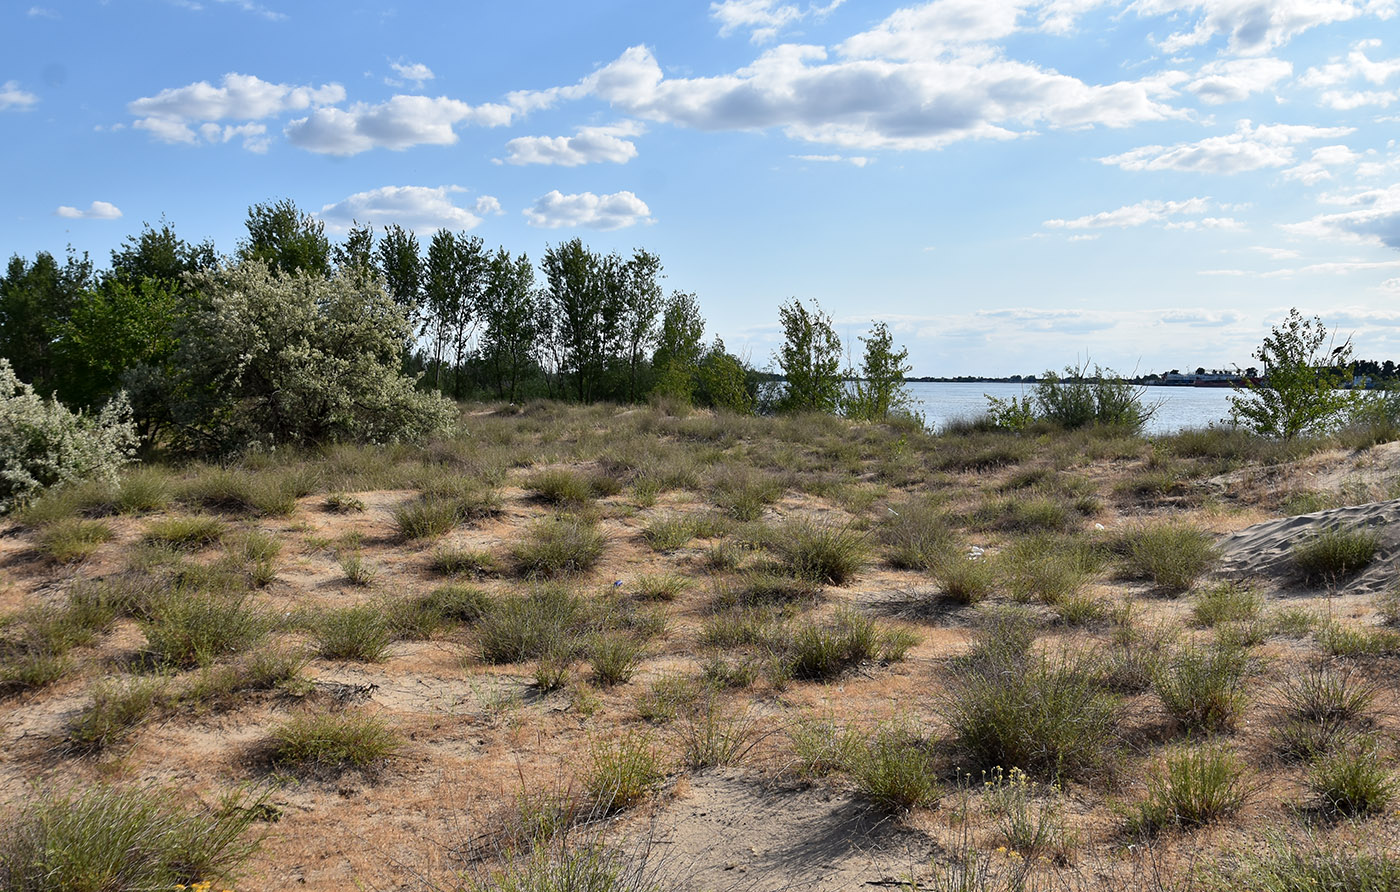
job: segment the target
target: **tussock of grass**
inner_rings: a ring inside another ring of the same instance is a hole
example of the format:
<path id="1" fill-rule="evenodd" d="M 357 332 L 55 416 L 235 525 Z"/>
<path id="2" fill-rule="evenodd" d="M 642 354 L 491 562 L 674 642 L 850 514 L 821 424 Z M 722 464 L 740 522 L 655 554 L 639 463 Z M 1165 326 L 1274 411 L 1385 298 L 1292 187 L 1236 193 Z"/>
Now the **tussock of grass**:
<path id="1" fill-rule="evenodd" d="M 821 583 L 841 586 L 849 583 L 867 564 L 868 548 L 865 535 L 856 530 L 849 524 L 838 525 L 830 522 L 818 522 L 802 518 L 787 521 L 775 531 L 770 544 L 782 561 L 787 572 L 795 577 Z"/>
<path id="2" fill-rule="evenodd" d="M 1237 647 L 1188 645 L 1178 651 L 1158 669 L 1153 678 L 1153 685 L 1167 712 L 1187 733 L 1198 734 L 1229 732 L 1235 729 L 1247 702 L 1245 687 L 1254 665 L 1247 651 Z"/>
<path id="3" fill-rule="evenodd" d="M 975 557 L 956 555 L 949 558 L 940 565 L 936 571 L 941 593 L 965 605 L 977 605 L 991 594 L 999 578 L 996 564 L 984 555 Z"/>
<path id="4" fill-rule="evenodd" d="M 673 573 L 663 574 L 650 574 L 639 577 L 632 582 L 632 589 L 638 597 L 646 601 L 669 602 L 674 601 L 693 585 L 688 577 Z"/>
<path id="5" fill-rule="evenodd" d="M 250 830 L 259 800 L 234 795 L 211 808 L 191 799 L 187 791 L 150 786 L 122 788 L 96 784 L 66 794 L 43 788 L 19 807 L 0 837 L 0 890 L 7 892 L 86 892 L 97 889 L 113 892 L 178 888 L 202 881 L 230 879 L 241 863 L 256 850 L 259 840 Z"/>
<path id="6" fill-rule="evenodd" d="M 1250 587 L 1232 582 L 1222 582 L 1203 591 L 1196 599 L 1192 607 L 1192 620 L 1194 625 L 1203 628 L 1213 628 L 1222 623 L 1251 621 L 1259 617 L 1263 604 L 1263 598 Z"/>
<path id="7" fill-rule="evenodd" d="M 583 602 L 575 594 L 557 586 L 543 586 L 526 595 L 499 599 L 482 617 L 477 626 L 478 645 L 483 661 L 494 664 L 522 662 L 546 656 L 556 656 L 567 651 L 577 651 L 580 646 L 577 635 L 587 622 Z"/>
<path id="8" fill-rule="evenodd" d="M 225 533 L 226 525 L 216 517 L 197 515 L 193 516 L 162 518 L 154 521 L 147 526 L 144 538 L 146 542 L 184 550 L 194 550 L 211 545 L 219 541 Z"/>
<path id="9" fill-rule="evenodd" d="M 358 711 L 344 711 L 333 713 L 299 713 L 273 729 L 271 735 L 270 760 L 274 765 L 299 770 L 339 770 L 348 768 L 369 769 L 378 767 L 398 752 L 403 742 L 386 722 L 370 714 Z"/>
<path id="10" fill-rule="evenodd" d="M 97 550 L 101 545 L 115 537 L 112 528 L 102 521 L 65 518 L 43 527 L 36 537 L 36 544 L 39 551 L 51 560 L 60 563 L 74 563 L 84 560 Z"/>
<path id="11" fill-rule="evenodd" d="M 598 528 L 595 519 L 578 515 L 562 515 L 538 521 L 529 528 L 524 540 L 515 546 L 512 552 L 518 574 L 527 577 L 549 577 L 586 572 L 599 562 L 605 549 L 606 537 Z"/>
<path id="12" fill-rule="evenodd" d="M 429 565 L 433 571 L 446 576 L 467 576 L 478 578 L 493 576 L 499 574 L 500 568 L 495 557 L 487 551 L 455 548 L 444 546 L 434 552 Z"/>
<path id="13" fill-rule="evenodd" d="M 164 683 L 163 679 L 130 678 L 123 680 L 107 680 L 94 685 L 92 702 L 70 723 L 66 740 L 71 749 L 84 754 L 97 754 L 123 741 L 156 710 L 163 692 Z"/>
<path id="14" fill-rule="evenodd" d="M 300 653 L 282 648 L 270 648 L 256 651 L 229 664 L 212 666 L 204 669 L 181 694 L 180 701 L 197 709 L 227 709 L 236 706 L 240 694 L 244 693 L 296 688 L 307 660 Z"/>
<path id="15" fill-rule="evenodd" d="M 707 698 L 700 707 L 684 711 L 674 729 L 685 765 L 693 770 L 739 765 L 761 740 L 762 735 L 753 714 L 729 711 L 720 706 L 714 698 Z"/>
<path id="16" fill-rule="evenodd" d="M 1148 799 L 1140 804 L 1129 822 L 1129 833 L 1153 834 L 1169 827 L 1195 828 L 1231 815 L 1241 808 L 1245 800 L 1244 765 L 1226 748 L 1217 744 L 1178 749 L 1148 774 Z"/>
<path id="17" fill-rule="evenodd" d="M 602 634 L 594 637 L 588 647 L 589 662 L 595 677 L 600 684 L 607 686 L 622 684 L 630 680 L 637 668 L 644 654 L 644 647 L 629 636 L 618 634 Z"/>
<path id="18" fill-rule="evenodd" d="M 826 624 L 803 624 L 792 637 L 783 656 L 783 668 L 790 677 L 802 680 L 826 681 L 863 662 L 870 660 L 894 662 L 902 659 L 908 648 L 914 643 L 909 634 L 899 630 L 882 628 L 871 619 L 849 610 L 841 610 Z"/>
<path id="19" fill-rule="evenodd" d="M 934 570 L 958 557 L 956 539 L 948 512 L 936 504 L 925 501 L 911 501 L 890 510 L 890 517 L 886 519 L 879 532 L 880 542 L 884 545 L 886 560 L 897 569 L 929 571 Z"/>
<path id="20" fill-rule="evenodd" d="M 1374 532 L 1360 528 L 1345 528 L 1338 526 L 1318 532 L 1296 545 L 1292 550 L 1293 561 L 1305 579 L 1310 582 L 1340 579 L 1360 571 L 1371 563 L 1379 546 L 1379 540 Z"/>
<path id="21" fill-rule="evenodd" d="M 186 588 L 158 597 L 149 605 L 141 623 L 147 639 L 146 654 L 158 665 L 177 668 L 207 665 L 219 657 L 244 651 L 260 642 L 270 629 L 267 618 L 250 604 L 247 595 Z"/>
<path id="22" fill-rule="evenodd" d="M 493 601 L 486 592 L 476 587 L 464 585 L 447 585 L 435 589 L 419 601 L 419 609 L 438 614 L 445 622 L 469 625 L 477 623 L 492 607 Z"/>
<path id="23" fill-rule="evenodd" d="M 1184 592 L 1218 560 L 1219 552 L 1210 533 L 1190 524 L 1176 521 L 1170 521 L 1153 525 L 1143 525 L 1125 533 L 1125 570 L 1130 576 L 1147 579 L 1168 592 Z"/>
<path id="24" fill-rule="evenodd" d="M 681 516 L 664 518 L 654 521 L 644 529 L 643 535 L 650 547 L 659 553 L 669 553 L 685 546 L 695 537 L 694 523 L 690 518 Z"/>
<path id="25" fill-rule="evenodd" d="M 639 803 L 662 784 L 666 773 L 661 754 L 649 735 L 632 732 L 612 741 L 597 741 L 590 748 L 588 765 L 583 776 L 584 789 L 599 814 L 606 814 L 625 810 Z"/>
<path id="26" fill-rule="evenodd" d="M 1400 781 L 1387 763 L 1374 740 L 1363 740 L 1352 746 L 1339 749 L 1320 758 L 1314 766 L 1309 779 L 1309 786 L 1324 812 L 1347 817 L 1364 817 L 1385 814 L 1390 810 L 1400 791 Z"/>
<path id="27" fill-rule="evenodd" d="M 916 730 L 910 722 L 896 720 L 879 726 L 853 744 L 845 755 L 843 769 L 849 773 L 859 794 L 877 808 L 894 813 L 931 805 L 939 798 L 940 793 L 937 778 L 938 765 L 930 744 Z"/>
<path id="28" fill-rule="evenodd" d="M 384 610 L 379 605 L 365 604 L 320 612 L 310 619 L 310 630 L 316 654 L 324 659 L 378 662 L 383 659 L 393 639 L 393 630 Z"/>

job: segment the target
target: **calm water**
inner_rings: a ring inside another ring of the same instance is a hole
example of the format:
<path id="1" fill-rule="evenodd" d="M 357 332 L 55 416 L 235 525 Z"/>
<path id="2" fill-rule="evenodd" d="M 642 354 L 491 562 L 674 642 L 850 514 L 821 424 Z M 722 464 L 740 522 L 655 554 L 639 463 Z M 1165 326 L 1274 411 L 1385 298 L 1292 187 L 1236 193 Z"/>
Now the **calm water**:
<path id="1" fill-rule="evenodd" d="M 1228 417 L 1231 388 L 1147 387 L 1142 389 L 1144 405 L 1161 404 L 1143 431 L 1150 434 L 1172 433 L 1187 428 L 1203 427 Z M 911 394 L 923 404 L 919 407 L 931 427 L 935 430 L 945 422 L 954 419 L 975 417 L 984 413 L 987 407 L 986 395 L 1004 399 L 1032 394 L 1035 385 L 996 383 L 924 383 L 912 382 L 907 385 Z"/>

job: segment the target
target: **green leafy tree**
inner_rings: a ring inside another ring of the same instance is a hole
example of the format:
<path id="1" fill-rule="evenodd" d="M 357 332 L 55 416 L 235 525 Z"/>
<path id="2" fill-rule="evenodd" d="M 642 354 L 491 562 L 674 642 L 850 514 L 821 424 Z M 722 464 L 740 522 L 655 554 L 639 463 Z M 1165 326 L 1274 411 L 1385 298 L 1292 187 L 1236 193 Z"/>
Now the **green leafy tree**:
<path id="1" fill-rule="evenodd" d="M 422 294 L 423 264 L 420 246 L 414 233 L 396 224 L 385 227 L 383 238 L 378 245 L 378 266 L 390 295 L 405 312 L 411 322 L 417 323 Z"/>
<path id="2" fill-rule="evenodd" d="M 534 269 L 526 254 L 514 259 L 503 247 L 491 257 L 480 310 L 484 327 L 482 338 L 482 355 L 493 376 L 498 396 L 515 401 L 520 383 L 536 362 L 535 352 L 540 338 L 541 299 L 534 283 Z"/>
<path id="3" fill-rule="evenodd" d="M 353 221 L 344 241 L 334 246 L 333 253 L 336 270 L 342 274 L 357 275 L 365 279 L 373 273 L 375 266 L 374 229 L 367 224 L 361 227 L 357 221 Z"/>
<path id="4" fill-rule="evenodd" d="M 687 403 L 692 401 L 698 381 L 700 359 L 704 353 L 703 337 L 706 320 L 701 316 L 698 300 L 694 294 L 676 291 L 666 300 L 651 362 L 657 378 L 652 393 L 678 398 Z"/>
<path id="5" fill-rule="evenodd" d="M 575 239 L 547 249 L 542 261 L 547 297 L 553 317 L 560 374 L 573 376 L 578 401 L 589 402 L 598 395 L 612 346 L 617 340 L 617 312 L 612 300 L 617 290 L 607 281 L 614 273 L 606 267 L 605 261 L 587 249 L 579 239 Z"/>
<path id="6" fill-rule="evenodd" d="M 829 316 L 823 313 L 814 300 L 810 312 L 795 297 L 778 309 L 785 340 L 775 358 L 787 384 L 776 404 L 777 410 L 783 412 L 834 412 L 841 401 L 843 380 L 840 368 L 841 344 Z"/>
<path id="7" fill-rule="evenodd" d="M 178 237 L 170 223 L 162 220 L 159 229 L 145 223 L 140 234 L 126 239 L 120 248 L 113 250 L 111 257 L 111 266 L 103 281 L 116 280 L 135 287 L 148 278 L 186 290 L 184 282 L 186 275 L 214 269 L 218 264 L 218 256 L 211 241 L 192 245 Z"/>
<path id="8" fill-rule="evenodd" d="M 39 252 L 31 263 L 15 255 L 10 259 L 6 274 L 0 281 L 0 355 L 9 360 L 16 375 L 31 384 L 40 393 L 50 394 L 60 387 L 64 376 L 57 348 L 62 331 L 80 297 L 93 283 L 92 265 L 86 255 L 79 257 L 70 252 L 65 263 L 61 264 L 48 252 Z"/>
<path id="9" fill-rule="evenodd" d="M 883 421 L 895 414 L 909 414 L 913 401 L 904 384 L 905 375 L 913 368 L 907 364 L 908 352 L 904 347 L 895 351 L 892 335 L 886 323 L 874 322 L 870 336 L 860 338 L 865 347 L 862 363 L 844 400 L 844 411 L 847 416 L 858 420 Z"/>
<path id="10" fill-rule="evenodd" d="M 442 370 L 450 357 L 453 374 L 453 392 L 460 399 L 464 394 L 463 368 L 477 319 L 477 311 L 485 285 L 488 259 L 481 239 L 462 233 L 454 234 L 444 229 L 438 231 L 430 241 L 424 278 L 426 329 L 433 352 L 437 386 L 441 389 Z"/>
<path id="11" fill-rule="evenodd" d="M 324 224 L 308 213 L 303 213 L 290 198 L 272 203 L 255 204 L 249 209 L 245 224 L 248 236 L 239 246 L 239 259 L 257 260 L 272 268 L 287 274 L 303 271 L 314 275 L 329 276 L 331 269 L 331 246 L 324 233 Z"/>
<path id="12" fill-rule="evenodd" d="M 723 341 L 717 336 L 712 345 L 699 362 L 698 373 L 700 402 L 705 405 L 742 414 L 753 414 L 757 404 L 757 395 L 753 377 L 742 360 L 726 351 Z"/>
<path id="13" fill-rule="evenodd" d="M 622 284 L 620 330 L 628 376 L 628 400 L 635 403 L 638 393 L 638 375 L 644 364 L 647 351 L 655 339 L 657 316 L 663 307 L 664 295 L 659 280 L 662 268 L 659 257 L 639 248 L 622 268 Z"/>
<path id="14" fill-rule="evenodd" d="M 1362 394 L 1338 389 L 1352 378 L 1349 364 L 1352 347 L 1349 341 L 1327 349 L 1328 333 L 1318 316 L 1308 320 L 1294 307 L 1281 326 L 1275 326 L 1252 356 L 1260 362 L 1267 380 L 1267 386 L 1250 386 L 1231 396 L 1231 421 L 1263 436 L 1291 440 L 1305 434 L 1324 434 L 1343 423 L 1361 403 Z"/>
<path id="15" fill-rule="evenodd" d="M 413 379 L 401 373 L 401 356 L 413 333 L 401 307 L 390 298 L 380 279 L 362 282 L 354 276 L 325 277 L 309 272 L 279 274 L 260 261 L 249 260 L 199 279 L 201 304 L 180 320 L 177 335 L 179 343 L 165 387 L 175 426 L 175 445 L 193 453 L 227 455 L 248 449 L 307 445 L 331 441 L 389 442 L 415 439 L 450 426 L 456 414 L 453 405 L 436 394 L 418 392 Z"/>
<path id="16" fill-rule="evenodd" d="M 91 407 L 107 400 L 123 388 L 124 376 L 132 369 L 145 366 L 164 368 L 177 346 L 175 332 L 176 320 L 186 311 L 189 299 L 176 281 L 147 277 L 132 284 L 111 276 L 95 288 L 81 293 L 62 329 L 56 348 L 63 370 L 61 394 L 69 405 Z M 154 435 L 163 411 L 160 407 L 141 405 L 136 418 L 144 436 Z"/>

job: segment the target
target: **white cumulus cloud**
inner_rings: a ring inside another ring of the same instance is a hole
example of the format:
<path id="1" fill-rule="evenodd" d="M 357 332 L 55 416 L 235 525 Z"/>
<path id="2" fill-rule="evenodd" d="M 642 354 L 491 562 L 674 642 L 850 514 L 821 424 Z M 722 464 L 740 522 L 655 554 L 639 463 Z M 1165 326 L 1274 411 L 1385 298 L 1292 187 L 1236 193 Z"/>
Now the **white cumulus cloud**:
<path id="1" fill-rule="evenodd" d="M 75 219 L 85 219 L 108 220 L 123 217 L 121 210 L 113 204 L 105 201 L 93 201 L 86 210 L 70 206 L 59 206 L 54 213 L 61 217 Z"/>
<path id="2" fill-rule="evenodd" d="M 315 109 L 309 116 L 291 121 L 283 131 L 292 144 L 312 152 L 336 155 L 353 155 L 375 148 L 401 150 L 418 145 L 452 145 L 458 138 L 453 125 L 464 122 L 485 126 L 509 124 L 514 112 L 508 106 L 493 104 L 474 106 L 451 98 L 397 95 L 379 104 L 355 103 L 347 109 L 328 107 Z"/>
<path id="3" fill-rule="evenodd" d="M 11 80 L 0 84 L 0 111 L 11 110 L 26 110 L 37 104 L 39 100 L 35 94 L 22 90 L 18 81 Z"/>
<path id="4" fill-rule="evenodd" d="M 1319 215 L 1302 222 L 1282 225 L 1285 231 L 1308 238 L 1326 238 L 1382 245 L 1400 250 L 1400 184 L 1382 188 L 1325 196 L 1323 202 L 1345 208 L 1338 212 Z"/>
<path id="5" fill-rule="evenodd" d="M 421 232 L 449 229 L 468 230 L 482 223 L 483 207 L 489 212 L 498 212 L 499 202 L 492 196 L 480 196 L 474 203 L 474 212 L 454 203 L 452 196 L 468 191 L 460 186 L 449 185 L 436 187 L 414 186 L 386 186 L 354 194 L 338 202 L 323 206 L 318 216 L 334 229 L 343 230 L 356 221 L 378 225 L 396 224 Z"/>
<path id="6" fill-rule="evenodd" d="M 1355 127 L 1320 127 L 1309 125 L 1252 125 L 1250 121 L 1242 120 L 1234 133 L 1171 146 L 1150 145 L 1098 159 L 1104 164 L 1115 165 L 1130 171 L 1149 171 L 1170 170 L 1222 174 L 1232 174 L 1272 167 L 1285 167 L 1295 162 L 1295 144 L 1311 140 L 1342 137 L 1351 134 Z"/>
<path id="7" fill-rule="evenodd" d="M 537 228 L 587 228 L 601 230 L 612 230 L 652 222 L 648 206 L 632 192 L 626 191 L 602 195 L 587 192 L 565 195 L 555 189 L 540 198 L 524 212 L 528 224 Z"/>
<path id="8" fill-rule="evenodd" d="M 1275 58 L 1249 58 L 1212 62 L 1204 65 L 1185 87 L 1208 104 L 1218 104 L 1243 100 L 1253 93 L 1265 91 L 1292 74 L 1293 67 L 1291 62 Z"/>
<path id="9" fill-rule="evenodd" d="M 1169 22 L 1192 16 L 1195 20 L 1189 30 L 1176 31 L 1161 39 L 1158 45 L 1166 52 L 1172 53 L 1207 44 L 1218 37 L 1226 38 L 1229 51 L 1242 55 L 1262 54 L 1282 45 L 1308 29 L 1369 15 L 1385 21 L 1395 14 L 1395 0 L 1250 0 L 1136 0 L 1129 8 L 1140 15 L 1166 17 Z"/>
<path id="10" fill-rule="evenodd" d="M 1283 171 L 1283 176 L 1287 179 L 1297 180 L 1308 186 L 1333 178 L 1333 168 L 1356 165 L 1363 156 L 1353 151 L 1345 145 L 1330 145 L 1315 149 L 1308 161 Z"/>
<path id="11" fill-rule="evenodd" d="M 728 36 L 738 30 L 749 30 L 752 43 L 763 43 L 772 40 L 781 30 L 808 17 L 821 18 L 827 15 L 842 4 L 845 0 L 832 0 L 827 5 L 810 4 L 804 7 L 789 3 L 781 3 L 776 0 L 722 0 L 722 2 L 712 2 L 710 6 L 711 16 L 720 23 L 720 36 Z"/>
<path id="12" fill-rule="evenodd" d="M 875 159 L 865 156 L 847 156 L 839 154 L 803 154 L 790 156 L 797 160 L 822 163 L 848 163 L 858 167 L 863 167 L 873 163 Z"/>
<path id="13" fill-rule="evenodd" d="M 406 81 L 412 81 L 420 89 L 426 81 L 433 80 L 435 76 L 434 72 L 426 65 L 422 63 L 391 62 L 390 67 L 397 73 L 398 79 L 386 79 L 386 83 L 397 86 Z"/>
<path id="14" fill-rule="evenodd" d="M 140 98 L 128 104 L 128 111 L 137 118 L 133 126 L 147 131 L 161 141 L 193 144 L 199 141 L 193 125 L 227 120 L 254 121 L 293 111 L 340 102 L 345 98 L 344 87 L 334 83 L 315 87 L 272 83 L 251 75 L 228 73 L 217 87 L 203 80 L 183 87 L 166 89 L 154 96 Z"/>
<path id="15" fill-rule="evenodd" d="M 1209 198 L 1198 197 L 1180 201 L 1147 200 L 1113 210 L 1071 219 L 1053 219 L 1044 221 L 1044 227 L 1056 229 L 1072 229 L 1123 228 L 1140 226 L 1145 224 L 1166 222 L 1169 218 L 1182 215 L 1199 216 L 1209 211 L 1211 203 Z"/>
<path id="16" fill-rule="evenodd" d="M 506 145 L 508 153 L 506 161 L 514 165 L 542 164 L 546 165 L 577 166 L 590 163 L 626 163 L 637 155 L 636 145 L 629 139 L 645 132 L 644 126 L 636 122 L 622 122 L 614 125 L 580 127 L 573 137 L 551 137 L 539 136 L 521 137 L 510 140 Z"/>

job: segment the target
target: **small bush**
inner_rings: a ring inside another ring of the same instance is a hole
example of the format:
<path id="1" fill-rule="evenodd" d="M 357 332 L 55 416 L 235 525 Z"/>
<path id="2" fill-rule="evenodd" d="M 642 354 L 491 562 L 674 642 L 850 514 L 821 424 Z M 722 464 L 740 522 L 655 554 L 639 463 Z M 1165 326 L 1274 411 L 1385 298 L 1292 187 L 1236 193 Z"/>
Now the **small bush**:
<path id="1" fill-rule="evenodd" d="M 1380 688 L 1354 671 L 1314 666 L 1289 675 L 1284 681 L 1280 690 L 1281 700 L 1289 716 L 1300 720 L 1319 724 L 1353 722 L 1368 716 Z"/>
<path id="2" fill-rule="evenodd" d="M 952 729 L 956 744 L 972 768 L 990 770 L 998 766 L 1020 768 L 1035 778 L 1090 777 L 1111 768 L 1118 737 L 1121 703 L 1104 689 L 1102 668 L 1098 659 L 1090 654 L 1030 657 L 1003 643 L 987 644 L 987 656 L 968 664 L 952 679 L 937 708 Z"/>
<path id="3" fill-rule="evenodd" d="M 1219 553 L 1209 532 L 1188 524 L 1177 522 L 1168 522 L 1152 526 L 1143 526 L 1126 533 L 1125 567 L 1132 576 L 1150 579 L 1156 585 L 1170 592 L 1184 592 L 1218 560 Z"/>
<path id="4" fill-rule="evenodd" d="M 600 815 L 624 810 L 638 803 L 660 785 L 666 775 L 661 757 L 649 735 L 629 733 L 611 742 L 600 741 L 593 744 L 589 754 L 589 763 L 583 778 L 584 789 Z"/>
<path id="5" fill-rule="evenodd" d="M 100 545 L 114 538 L 113 530 L 104 522 L 69 518 L 57 521 L 43 528 L 37 536 L 37 549 L 51 560 L 60 563 L 74 563 L 87 559 Z"/>
<path id="6" fill-rule="evenodd" d="M 396 530 L 403 539 L 411 541 L 440 537 L 450 532 L 461 522 L 456 505 L 452 501 L 443 499 L 419 498 L 395 509 L 392 515 Z"/>
<path id="7" fill-rule="evenodd" d="M 894 652 L 900 644 L 889 631 L 880 629 L 873 620 L 850 610 L 844 610 L 837 613 L 830 623 L 819 625 L 809 624 L 801 627 L 793 637 L 783 660 L 787 675 L 797 679 L 823 681 L 833 679 L 848 669 L 872 659 L 901 659 L 904 651 Z M 907 649 L 907 641 L 902 648 Z"/>
<path id="8" fill-rule="evenodd" d="M 217 518 L 203 515 L 162 518 L 154 521 L 147 526 L 144 538 L 146 542 L 184 550 L 195 550 L 218 542 L 226 532 L 225 524 Z"/>
<path id="9" fill-rule="evenodd" d="M 333 713 L 299 713 L 272 730 L 271 737 L 270 760 L 276 766 L 302 770 L 338 770 L 348 768 L 369 769 L 377 767 L 394 755 L 402 746 L 401 739 L 384 721 L 372 715 L 355 710 Z"/>
<path id="10" fill-rule="evenodd" d="M 566 469 L 550 469 L 533 474 L 526 483 L 524 487 L 540 500 L 552 505 L 577 507 L 590 502 L 595 495 L 589 479 L 579 473 Z"/>
<path id="11" fill-rule="evenodd" d="M 1077 596 L 1099 567 L 1099 555 L 1079 539 L 1049 535 L 1035 535 L 1017 541 L 999 555 L 998 563 L 1013 598 L 1024 603 L 1036 601 L 1052 605 Z"/>
<path id="12" fill-rule="evenodd" d="M 949 515 L 946 511 L 926 501 L 912 501 L 901 506 L 898 510 L 890 509 L 892 515 L 880 528 L 880 540 L 885 547 L 886 560 L 896 569 L 931 571 L 955 559 L 956 543 Z"/>
<path id="13" fill-rule="evenodd" d="M 932 804 L 939 798 L 936 760 L 929 745 L 908 722 L 896 721 L 879 726 L 868 738 L 851 747 L 844 769 L 850 773 L 859 794 L 878 808 L 897 813 Z"/>
<path id="14" fill-rule="evenodd" d="M 695 537 L 694 525 L 690 518 L 682 517 L 672 517 L 654 521 L 644 529 L 643 535 L 650 547 L 659 553 L 669 553 L 683 547 Z"/>
<path id="15" fill-rule="evenodd" d="M 647 575 L 637 578 L 632 585 L 637 597 L 649 601 L 671 602 L 691 587 L 691 580 L 685 576 L 667 573 Z"/>
<path id="16" fill-rule="evenodd" d="M 0 515 L 6 514 L 47 488 L 85 479 L 115 482 L 120 468 L 132 458 L 138 441 L 129 404 L 124 394 L 111 401 L 96 416 L 74 415 L 53 398 L 44 401 L 31 386 L 18 380 L 8 359 L 0 358 Z"/>
<path id="17" fill-rule="evenodd" d="M 1314 534 L 1293 548 L 1292 555 L 1294 563 L 1307 581 L 1334 580 L 1356 573 L 1371 563 L 1379 546 L 1379 540 L 1374 532 L 1359 528 L 1345 528 L 1337 526 Z"/>
<path id="18" fill-rule="evenodd" d="M 259 811 L 241 795 L 223 800 L 216 809 L 192 801 L 187 790 L 95 785 L 68 794 L 42 789 L 19 806 L 0 840 L 0 888 L 7 892 L 135 892 L 139 890 L 172 889 L 218 878 L 230 880 L 240 864 L 256 850 L 259 841 L 249 830 Z"/>
<path id="19" fill-rule="evenodd" d="M 393 639 L 393 631 L 383 609 L 375 605 L 359 605 L 321 612 L 312 619 L 311 633 L 317 655 L 327 660 L 347 660 L 377 663 L 383 659 Z"/>
<path id="20" fill-rule="evenodd" d="M 606 686 L 621 684 L 630 680 L 641 660 L 644 652 L 642 645 L 627 636 L 618 634 L 606 634 L 595 637 L 588 648 L 590 665 L 598 682 Z"/>
<path id="21" fill-rule="evenodd" d="M 1263 598 L 1250 588 L 1233 582 L 1223 582 L 1209 588 L 1198 596 L 1192 608 L 1192 621 L 1197 627 L 1212 628 L 1222 623 L 1251 621 L 1258 617 L 1263 607 Z"/>
<path id="22" fill-rule="evenodd" d="M 477 623 L 491 608 L 493 602 L 487 593 L 475 587 L 460 585 L 449 585 L 436 588 L 419 602 L 421 609 L 433 612 L 442 617 L 445 621 L 469 625 Z"/>
<path id="23" fill-rule="evenodd" d="M 712 698 L 707 700 L 701 708 L 689 710 L 682 714 L 675 733 L 679 740 L 683 759 L 686 765 L 694 770 L 738 765 L 759 741 L 760 735 L 754 718 L 750 714 L 738 715 L 722 709 Z"/>
<path id="24" fill-rule="evenodd" d="M 500 570 L 495 558 L 487 551 L 440 547 L 433 555 L 430 561 L 430 567 L 433 571 L 446 576 L 468 576 L 479 578 L 496 575 Z"/>
<path id="25" fill-rule="evenodd" d="M 158 679 L 127 679 L 123 681 L 110 680 L 100 682 L 94 686 L 92 703 L 70 723 L 66 741 L 74 751 L 86 754 L 96 754 L 122 741 L 156 709 L 163 691 L 163 681 Z"/>
<path id="26" fill-rule="evenodd" d="M 1350 817 L 1379 815 L 1388 812 L 1400 788 L 1400 781 L 1386 765 L 1374 741 L 1364 741 L 1357 745 L 1336 751 L 1324 756 L 1315 764 L 1309 779 L 1309 785 L 1325 812 Z"/>
<path id="27" fill-rule="evenodd" d="M 1153 685 L 1166 710 L 1185 731 L 1192 734 L 1226 732 L 1234 730 L 1247 702 L 1244 686 L 1253 668 L 1249 654 L 1241 648 L 1224 646 L 1203 647 L 1191 645 L 1180 650 L 1154 674 Z"/>
<path id="28" fill-rule="evenodd" d="M 176 668 L 207 665 L 219 657 L 244 651 L 259 642 L 269 631 L 268 619 L 249 604 L 247 596 L 227 592 L 183 589 L 171 592 L 151 602 L 141 623 L 147 639 L 147 654 L 156 664 Z"/>
<path id="29" fill-rule="evenodd" d="M 846 585 L 866 566 L 868 550 L 864 535 L 854 530 L 850 524 L 841 525 L 814 522 L 806 519 L 786 521 L 776 532 L 772 547 L 780 556 L 788 572 L 793 576 L 825 584 Z"/>
<path id="30" fill-rule="evenodd" d="M 518 574 L 528 577 L 546 577 L 585 572 L 593 568 L 603 556 L 607 537 L 597 529 L 596 521 L 578 515 L 564 515 L 542 520 L 531 526 L 526 535 L 526 539 L 515 547 L 512 552 Z"/>
<path id="31" fill-rule="evenodd" d="M 948 559 L 939 566 L 936 572 L 942 593 L 958 602 L 969 605 L 978 604 L 990 594 L 998 581 L 999 575 L 995 564 L 984 555 L 975 558 L 958 555 Z"/>
<path id="32" fill-rule="evenodd" d="M 1152 834 L 1172 826 L 1191 829 L 1235 813 L 1244 803 L 1246 791 L 1243 779 L 1244 765 L 1224 746 L 1207 745 L 1193 748 L 1182 748 L 1171 754 L 1148 775 L 1148 797 L 1129 821 L 1129 832 Z"/>
<path id="33" fill-rule="evenodd" d="M 556 657 L 579 647 L 578 634 L 586 618 L 581 600 L 566 590 L 547 585 L 521 597 L 504 598 L 494 603 L 477 624 L 478 643 L 483 661 L 494 664 L 522 662 L 546 656 Z"/>

